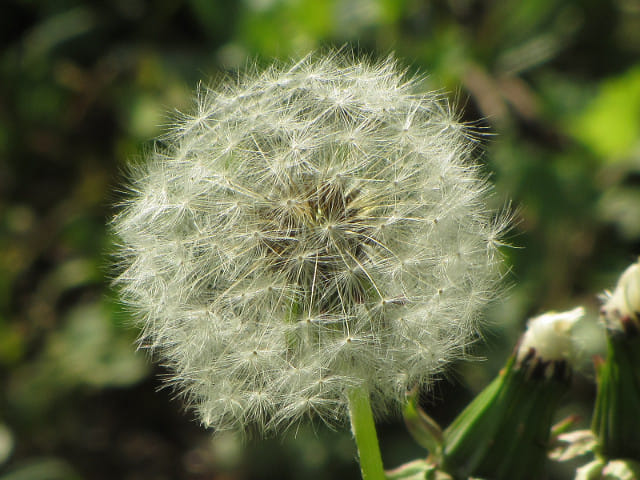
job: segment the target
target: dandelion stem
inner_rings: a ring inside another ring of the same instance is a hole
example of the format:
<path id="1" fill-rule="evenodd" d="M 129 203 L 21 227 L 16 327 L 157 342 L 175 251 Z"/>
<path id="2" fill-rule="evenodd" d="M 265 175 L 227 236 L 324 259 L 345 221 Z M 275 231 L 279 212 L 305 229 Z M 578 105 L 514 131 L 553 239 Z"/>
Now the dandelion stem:
<path id="1" fill-rule="evenodd" d="M 348 397 L 351 426 L 358 450 L 360 464 L 363 480 L 385 480 L 385 476 L 378 441 L 373 415 L 369 399 L 369 392 L 364 386 L 350 391 Z"/>

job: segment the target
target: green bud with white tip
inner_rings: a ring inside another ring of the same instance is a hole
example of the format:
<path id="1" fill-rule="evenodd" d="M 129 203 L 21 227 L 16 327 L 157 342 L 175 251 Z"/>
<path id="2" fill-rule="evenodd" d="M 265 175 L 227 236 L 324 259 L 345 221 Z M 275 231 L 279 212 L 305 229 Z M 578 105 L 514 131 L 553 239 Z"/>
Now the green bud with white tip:
<path id="1" fill-rule="evenodd" d="M 608 294 L 601 311 L 607 332 L 607 359 L 597 363 L 598 389 L 592 427 L 598 441 L 597 452 L 602 459 L 606 460 L 623 458 L 639 461 L 640 457 L 640 377 L 640 264 L 636 262 L 626 269 L 620 278 L 613 293 Z"/>
<path id="2" fill-rule="evenodd" d="M 505 367 L 496 379 L 477 396 L 443 433 L 436 448 L 430 449 L 429 461 L 456 479 L 466 479 L 470 477 L 484 477 L 496 480 L 505 479 L 512 480 L 538 478 L 546 457 L 551 425 L 558 402 L 568 386 L 572 372 L 571 364 L 574 353 L 571 331 L 573 326 L 584 314 L 584 310 L 580 307 L 567 312 L 558 313 L 552 312 L 532 319 Z M 413 431 L 420 430 L 423 438 L 435 430 L 421 421 L 421 415 L 414 415 L 407 420 L 413 422 Z M 427 443 L 438 443 L 438 435 L 432 435 Z"/>

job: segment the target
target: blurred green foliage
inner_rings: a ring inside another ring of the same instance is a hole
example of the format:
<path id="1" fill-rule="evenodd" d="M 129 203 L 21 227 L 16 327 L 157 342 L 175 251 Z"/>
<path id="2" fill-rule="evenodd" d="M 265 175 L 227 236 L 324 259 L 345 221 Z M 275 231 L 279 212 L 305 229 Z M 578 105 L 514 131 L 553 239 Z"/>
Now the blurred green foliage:
<path id="1" fill-rule="evenodd" d="M 135 351 L 135 334 L 109 286 L 111 237 L 106 226 L 117 202 L 121 172 L 171 120 L 172 109 L 189 109 L 191 93 L 200 79 L 212 83 L 224 73 L 254 63 L 301 55 L 313 49 L 347 45 L 362 54 L 377 56 L 394 52 L 411 70 L 425 74 L 430 87 L 451 92 L 465 119 L 487 134 L 482 141 L 483 157 L 496 185 L 496 206 L 512 200 L 519 213 L 510 242 L 518 248 L 504 250 L 511 268 L 509 293 L 489 311 L 488 362 L 461 366 L 460 382 L 440 382 L 426 398 L 428 412 L 446 424 L 499 368 L 529 315 L 551 308 L 560 309 L 584 303 L 596 311 L 595 293 L 613 285 L 616 277 L 640 250 L 640 1 L 636 0 L 236 0 L 144 0 L 84 1 L 6 0 L 0 6 L 0 375 L 0 479 L 184 479 L 358 478 L 354 449 L 347 433 L 327 432 L 324 427 L 302 428 L 277 441 L 243 443 L 231 436 L 214 437 L 199 428 L 166 389 L 156 393 L 162 371 Z M 421 454 L 398 422 L 381 425 L 381 442 L 389 468 Z M 588 371 L 576 381 L 568 405 L 588 416 L 593 394 Z M 585 352 L 594 353 L 599 347 L 597 327 L 585 333 Z M 567 472 L 555 471 L 555 478 L 569 478 Z"/>

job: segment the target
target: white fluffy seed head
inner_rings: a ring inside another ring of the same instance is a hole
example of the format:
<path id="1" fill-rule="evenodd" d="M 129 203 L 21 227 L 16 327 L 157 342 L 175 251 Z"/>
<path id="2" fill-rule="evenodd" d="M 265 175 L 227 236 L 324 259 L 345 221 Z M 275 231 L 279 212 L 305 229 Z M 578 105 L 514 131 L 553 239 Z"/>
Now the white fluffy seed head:
<path id="1" fill-rule="evenodd" d="M 380 415 L 403 400 L 407 388 L 433 378 L 448 361 L 462 356 L 478 328 L 478 309 L 493 296 L 499 279 L 497 245 L 504 226 L 485 205 L 488 185 L 470 156 L 473 145 L 467 128 L 458 123 L 445 100 L 436 93 L 419 93 L 419 81 L 407 79 L 392 58 L 378 63 L 357 60 L 334 53 L 256 72 L 216 89 L 199 91 L 195 113 L 183 115 L 146 163 L 131 172 L 130 196 L 112 224 L 120 239 L 121 271 L 117 279 L 124 299 L 136 312 L 142 327 L 141 344 L 157 353 L 172 371 L 175 383 L 207 426 L 244 429 L 255 424 L 264 434 L 313 414 L 332 424 L 344 418 L 347 390 L 363 385 L 371 392 L 374 410 Z"/>

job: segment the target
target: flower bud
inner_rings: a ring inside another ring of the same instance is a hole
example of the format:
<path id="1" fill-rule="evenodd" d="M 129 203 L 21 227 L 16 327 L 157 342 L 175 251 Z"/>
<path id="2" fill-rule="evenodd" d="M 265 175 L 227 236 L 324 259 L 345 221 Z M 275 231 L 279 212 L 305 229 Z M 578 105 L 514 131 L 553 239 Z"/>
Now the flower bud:
<path id="1" fill-rule="evenodd" d="M 596 368 L 598 388 L 592 424 L 592 429 L 598 440 L 596 451 L 604 460 L 624 458 L 640 461 L 640 387 L 640 265 L 636 263 L 629 266 L 621 276 L 613 293 L 608 295 L 601 310 L 607 330 L 607 358 L 597 362 Z"/>
<path id="2" fill-rule="evenodd" d="M 640 333 L 640 262 L 636 262 L 627 268 L 619 279 L 615 289 L 612 293 L 605 296 L 606 301 L 602 307 L 601 312 L 609 329 Z"/>
<path id="3" fill-rule="evenodd" d="M 533 373 L 549 376 L 557 375 L 561 376 L 568 374 L 571 370 L 567 363 L 573 361 L 575 344 L 571 335 L 571 331 L 576 322 L 584 316 L 584 308 L 578 307 L 572 310 L 564 312 L 549 312 L 529 320 L 527 330 L 523 336 L 517 348 L 516 355 L 519 368 L 527 368 Z"/>
<path id="4" fill-rule="evenodd" d="M 532 319 L 518 346 L 497 378 L 477 396 L 444 432 L 441 448 L 434 451 L 443 470 L 457 478 L 466 478 L 472 476 L 509 480 L 538 478 L 543 467 L 554 413 L 559 400 L 568 387 L 568 382 L 571 375 L 571 362 L 572 344 L 570 332 L 572 327 L 584 314 L 583 308 L 579 307 L 573 310 L 561 313 L 551 312 Z"/>

